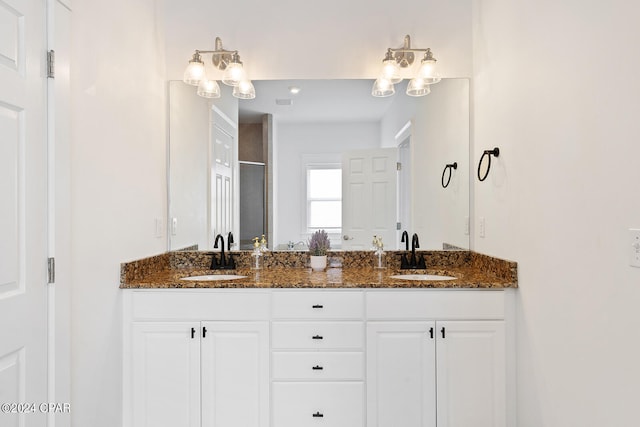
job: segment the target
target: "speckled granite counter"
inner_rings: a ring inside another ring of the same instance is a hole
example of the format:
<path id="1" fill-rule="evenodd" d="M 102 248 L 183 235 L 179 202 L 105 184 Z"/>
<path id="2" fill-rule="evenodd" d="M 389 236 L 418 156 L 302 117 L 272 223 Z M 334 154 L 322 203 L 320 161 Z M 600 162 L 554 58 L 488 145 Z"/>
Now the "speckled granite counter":
<path id="1" fill-rule="evenodd" d="M 469 251 L 420 251 L 427 261 L 427 266 L 434 266 L 425 270 L 399 270 L 400 251 L 388 252 L 388 268 L 382 270 L 374 269 L 371 252 L 364 251 L 344 252 L 333 252 L 329 254 L 329 267 L 324 271 L 316 272 L 308 268 L 308 254 L 304 252 L 271 252 L 265 258 L 265 268 L 258 270 L 249 269 L 250 257 L 249 252 L 233 252 L 238 266 L 237 270 L 213 271 L 208 269 L 211 259 L 211 252 L 201 251 L 171 252 L 121 265 L 121 289 L 210 288 L 495 288 L 517 288 L 517 264 Z M 189 276 L 230 273 L 245 276 L 239 279 L 222 281 L 194 281 L 181 279 Z M 390 277 L 398 274 L 432 274 L 454 276 L 454 280 L 418 281 Z"/>

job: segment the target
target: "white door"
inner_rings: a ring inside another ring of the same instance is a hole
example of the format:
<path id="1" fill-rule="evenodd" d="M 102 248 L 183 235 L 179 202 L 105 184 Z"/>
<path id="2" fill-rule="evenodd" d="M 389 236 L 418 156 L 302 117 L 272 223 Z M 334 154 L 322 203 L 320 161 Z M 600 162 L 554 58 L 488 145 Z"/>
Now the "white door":
<path id="1" fill-rule="evenodd" d="M 438 427 L 505 427 L 506 421 L 505 330 L 503 321 L 447 321 L 437 323 L 437 373 L 438 395 L 437 403 Z"/>
<path id="2" fill-rule="evenodd" d="M 46 65 L 45 2 L 32 0 L 0 0 L 0 326 L 0 386 L 0 403 L 12 403 L 47 402 L 47 170 L 46 111 Z M 0 426 L 45 425 L 46 414 L 36 410 L 34 414 L 16 410 L 13 414 L 0 412 Z"/>
<path id="3" fill-rule="evenodd" d="M 268 427 L 269 420 L 269 322 L 202 322 L 203 331 L 201 368 L 202 372 L 202 427 Z"/>
<path id="4" fill-rule="evenodd" d="M 133 324 L 132 345 L 132 370 L 133 426 L 166 427 L 200 427 L 200 322 L 157 322 L 151 323 L 141 322 Z"/>
<path id="5" fill-rule="evenodd" d="M 398 322 L 370 322 L 367 326 L 367 427 L 436 427 L 435 332 L 435 323 L 426 321 Z"/>
<path id="6" fill-rule="evenodd" d="M 235 191 L 236 181 L 235 177 L 237 160 L 237 125 L 214 106 L 211 111 L 211 155 L 210 192 L 211 196 L 210 211 L 210 227 L 209 236 L 211 240 L 209 247 L 212 248 L 216 234 L 222 234 L 227 240 L 227 233 L 232 232 L 239 238 L 235 225 L 236 205 Z"/>
<path id="7" fill-rule="evenodd" d="M 343 249 L 356 250 L 363 250 L 371 248 L 374 235 L 382 237 L 385 248 L 396 249 L 397 175 L 397 148 L 392 148 L 348 151 L 343 154 L 343 210 L 342 215 L 343 243 Z"/>

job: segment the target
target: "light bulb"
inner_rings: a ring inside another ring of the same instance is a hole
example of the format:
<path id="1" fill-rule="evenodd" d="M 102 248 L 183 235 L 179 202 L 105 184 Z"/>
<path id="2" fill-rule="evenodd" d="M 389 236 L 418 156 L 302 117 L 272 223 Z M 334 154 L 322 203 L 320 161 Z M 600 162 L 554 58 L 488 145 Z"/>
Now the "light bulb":
<path id="1" fill-rule="evenodd" d="M 239 59 L 239 55 L 235 52 L 232 57 L 231 61 L 226 67 L 222 80 L 223 83 L 230 86 L 236 86 L 241 82 L 239 81 L 247 80 L 245 71 L 244 71 L 242 63 Z"/>
<path id="2" fill-rule="evenodd" d="M 386 97 L 391 96 L 395 94 L 395 88 L 393 84 L 387 79 L 383 77 L 379 77 L 374 83 L 372 90 L 372 95 L 376 97 Z"/>
<path id="3" fill-rule="evenodd" d="M 205 77 L 200 82 L 197 89 L 197 95 L 206 98 L 220 98 L 220 88 L 216 80 L 211 80 Z"/>
<path id="4" fill-rule="evenodd" d="M 250 80 L 243 80 L 238 83 L 238 85 L 234 87 L 232 94 L 235 97 L 241 99 L 254 99 L 256 95 L 254 86 Z"/>
<path id="5" fill-rule="evenodd" d="M 385 78 L 387 80 L 392 84 L 399 83 L 402 79 L 400 67 L 395 59 L 391 50 L 388 50 L 384 59 L 381 73 L 381 77 Z"/>
<path id="6" fill-rule="evenodd" d="M 411 79 L 407 87 L 406 93 L 407 95 L 416 97 L 428 95 L 431 92 L 429 84 L 426 83 L 425 79 L 418 77 L 415 78 Z"/>
<path id="7" fill-rule="evenodd" d="M 436 60 L 431 53 L 430 49 L 428 49 L 423 60 L 421 61 L 421 65 L 418 71 L 418 77 L 422 78 L 426 84 L 434 84 L 440 82 L 441 79 L 437 71 L 436 66 Z"/>
<path id="8" fill-rule="evenodd" d="M 200 56 L 197 51 L 193 56 L 188 65 L 184 73 L 183 78 L 184 83 L 197 86 L 202 78 L 204 77 L 205 72 L 205 68 Z"/>

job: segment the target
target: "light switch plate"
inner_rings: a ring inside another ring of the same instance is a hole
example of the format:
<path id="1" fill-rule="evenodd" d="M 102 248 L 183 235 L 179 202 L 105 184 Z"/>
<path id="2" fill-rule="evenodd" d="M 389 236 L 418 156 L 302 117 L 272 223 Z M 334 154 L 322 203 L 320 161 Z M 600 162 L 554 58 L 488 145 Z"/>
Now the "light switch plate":
<path id="1" fill-rule="evenodd" d="M 163 237 L 163 222 L 162 218 L 155 218 L 155 236 L 156 238 L 160 238 Z"/>
<path id="2" fill-rule="evenodd" d="M 640 267 L 640 229 L 629 229 L 629 245 L 630 265 L 634 267 Z"/>

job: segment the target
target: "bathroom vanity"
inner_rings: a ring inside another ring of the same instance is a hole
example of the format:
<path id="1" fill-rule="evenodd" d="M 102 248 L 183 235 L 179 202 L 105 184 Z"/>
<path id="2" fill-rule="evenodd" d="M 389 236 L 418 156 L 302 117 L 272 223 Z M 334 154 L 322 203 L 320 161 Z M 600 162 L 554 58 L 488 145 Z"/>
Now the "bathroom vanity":
<path id="1" fill-rule="evenodd" d="M 453 275 L 456 280 L 407 280 L 391 277 L 407 272 L 351 266 L 344 255 L 344 266 L 317 273 L 303 267 L 274 268 L 257 271 L 238 269 L 237 274 L 246 277 L 230 281 L 194 281 L 182 279 L 204 272 L 199 266 L 184 267 L 183 261 L 159 260 L 123 267 L 124 319 L 124 426 L 216 426 L 295 427 L 318 426 L 346 427 L 447 426 L 497 427 L 513 425 L 515 401 L 513 381 L 513 301 L 516 284 L 515 263 L 489 268 L 468 252 L 466 264 L 460 260 L 428 273 Z"/>

